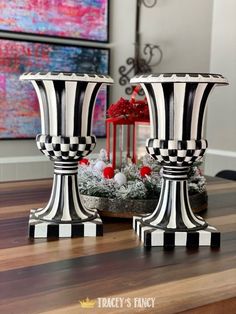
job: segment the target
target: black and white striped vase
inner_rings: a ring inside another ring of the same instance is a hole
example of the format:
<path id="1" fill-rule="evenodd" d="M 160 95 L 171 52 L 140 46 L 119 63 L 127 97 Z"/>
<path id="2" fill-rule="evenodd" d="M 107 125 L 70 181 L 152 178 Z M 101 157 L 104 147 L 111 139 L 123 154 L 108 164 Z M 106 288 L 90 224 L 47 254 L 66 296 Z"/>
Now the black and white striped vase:
<path id="1" fill-rule="evenodd" d="M 189 202 L 187 181 L 189 169 L 193 162 L 201 160 L 207 147 L 207 142 L 203 137 L 203 126 L 206 103 L 208 97 L 214 86 L 221 84 L 223 85 L 227 84 L 227 80 L 221 75 L 209 74 L 192 74 L 180 73 L 178 74 L 166 74 L 138 75 L 131 79 L 131 84 L 141 84 L 147 98 L 149 107 L 151 126 L 151 138 L 147 139 L 146 147 L 149 154 L 163 166 L 163 183 L 160 198 L 156 210 L 152 213 L 145 216 L 135 216 L 133 220 L 133 227 L 145 246 L 161 246 L 168 247 L 183 246 L 192 247 L 205 246 L 220 247 L 220 233 L 200 217 L 194 214 L 190 206 Z"/>
<path id="2" fill-rule="evenodd" d="M 21 74 L 20 80 L 30 80 L 34 86 L 39 102 L 41 121 L 41 134 L 37 135 L 36 139 L 38 149 L 50 159 L 54 162 L 54 177 L 52 190 L 50 199 L 46 207 L 32 210 L 30 214 L 29 227 L 29 236 L 33 238 L 101 236 L 103 233 L 103 224 L 96 210 L 89 210 L 84 207 L 79 194 L 77 181 L 78 163 L 79 160 L 90 153 L 95 148 L 96 142 L 96 138 L 91 134 L 93 111 L 97 94 L 102 84 L 110 84 L 114 82 L 109 76 L 104 75 L 50 72 L 46 73 L 42 72 L 34 73 L 30 73 Z"/>

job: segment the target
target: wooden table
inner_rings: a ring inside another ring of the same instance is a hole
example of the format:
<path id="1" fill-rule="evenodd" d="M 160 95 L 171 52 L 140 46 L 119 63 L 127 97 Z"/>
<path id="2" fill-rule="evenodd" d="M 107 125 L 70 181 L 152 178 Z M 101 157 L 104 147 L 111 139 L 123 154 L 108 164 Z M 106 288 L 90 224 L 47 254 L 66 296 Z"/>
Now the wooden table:
<path id="1" fill-rule="evenodd" d="M 0 310 L 0 314 L 65 313 L 73 314 L 84 313 L 173 313 L 181 312 L 190 313 L 236 313 L 236 260 L 235 256 L 236 242 L 236 182 L 209 178 L 208 188 L 209 200 L 209 209 L 203 216 L 213 225 L 217 227 L 222 233 L 221 249 L 215 250 L 205 247 L 193 250 L 189 250 L 180 247 L 170 251 L 165 251 L 161 248 L 145 249 L 139 242 L 131 227 L 131 220 L 106 220 L 104 224 L 104 237 L 96 238 L 81 238 L 54 240 L 47 241 L 42 239 L 32 240 L 27 239 L 27 229 L 29 209 L 41 206 L 47 201 L 50 193 L 51 180 L 46 180 L 6 183 L 0 184 Z M 146 298 L 155 297 L 155 308 L 135 308 L 133 303 L 131 308 L 98 308 L 98 299 L 103 297 L 119 297 L 130 298 L 132 303 L 136 297 Z M 94 309 L 82 309 L 79 301 L 86 298 L 97 299 Z"/>

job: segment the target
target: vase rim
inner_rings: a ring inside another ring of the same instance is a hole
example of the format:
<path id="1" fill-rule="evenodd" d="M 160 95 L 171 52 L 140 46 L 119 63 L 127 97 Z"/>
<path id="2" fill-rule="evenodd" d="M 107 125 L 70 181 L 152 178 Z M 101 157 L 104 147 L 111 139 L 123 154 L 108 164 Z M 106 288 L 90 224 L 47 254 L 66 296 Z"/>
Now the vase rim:
<path id="1" fill-rule="evenodd" d="M 180 73 L 167 73 L 145 74 L 139 74 L 133 77 L 130 81 L 131 84 L 144 83 L 168 83 L 172 82 L 177 83 L 195 83 L 193 82 L 200 83 L 206 83 L 223 84 L 227 85 L 228 81 L 224 76 L 220 74 L 204 73 L 182 73 L 178 72 Z"/>
<path id="2" fill-rule="evenodd" d="M 88 74 L 84 73 L 74 72 L 60 72 L 56 71 L 46 72 L 40 71 L 42 72 L 27 72 L 23 73 L 20 77 L 20 80 L 51 80 L 72 81 L 81 81 L 90 82 L 103 83 L 110 84 L 114 83 L 114 81 L 109 75 L 103 74 L 88 73 Z"/>

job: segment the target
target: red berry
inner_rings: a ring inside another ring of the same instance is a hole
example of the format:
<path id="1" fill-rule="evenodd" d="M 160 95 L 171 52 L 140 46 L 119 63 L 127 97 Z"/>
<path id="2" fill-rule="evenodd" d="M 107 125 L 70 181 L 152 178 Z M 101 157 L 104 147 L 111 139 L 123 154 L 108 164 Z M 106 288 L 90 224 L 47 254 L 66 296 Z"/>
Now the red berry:
<path id="1" fill-rule="evenodd" d="M 89 165 L 90 163 L 89 159 L 85 158 L 82 158 L 79 162 L 80 165 Z"/>
<path id="2" fill-rule="evenodd" d="M 110 179 L 114 177 L 114 171 L 113 167 L 109 166 L 108 166 L 104 168 L 103 173 L 103 174 L 105 178 Z"/>
<path id="3" fill-rule="evenodd" d="M 144 166 L 140 168 L 140 175 L 143 177 L 147 176 L 145 175 L 150 175 L 152 171 L 152 169 L 151 168 L 147 166 Z"/>

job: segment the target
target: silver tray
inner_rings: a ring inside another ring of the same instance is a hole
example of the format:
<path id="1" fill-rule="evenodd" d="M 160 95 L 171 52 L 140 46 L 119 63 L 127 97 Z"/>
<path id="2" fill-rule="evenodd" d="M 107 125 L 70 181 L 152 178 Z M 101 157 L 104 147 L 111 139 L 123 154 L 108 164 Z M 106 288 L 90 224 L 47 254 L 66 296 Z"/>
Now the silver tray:
<path id="1" fill-rule="evenodd" d="M 85 206 L 89 209 L 97 209 L 100 215 L 106 217 L 132 218 L 133 215 L 153 212 L 157 205 L 159 199 L 154 199 L 136 200 L 130 199 L 126 200 L 120 199 L 114 199 L 102 197 L 91 196 L 85 195 L 81 195 Z M 197 193 L 190 196 L 190 203 L 194 213 L 198 213 L 207 209 L 207 202 L 208 198 L 207 196 L 207 192 L 203 192 L 201 193 Z"/>

